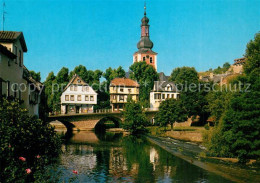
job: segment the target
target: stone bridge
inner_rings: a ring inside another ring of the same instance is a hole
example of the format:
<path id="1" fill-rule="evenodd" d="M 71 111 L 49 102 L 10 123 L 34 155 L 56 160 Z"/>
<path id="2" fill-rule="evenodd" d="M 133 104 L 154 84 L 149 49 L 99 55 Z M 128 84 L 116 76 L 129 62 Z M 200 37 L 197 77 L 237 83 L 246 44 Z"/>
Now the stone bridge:
<path id="1" fill-rule="evenodd" d="M 75 114 L 71 114 L 59 115 L 49 116 L 47 119 L 48 122 L 57 121 L 63 123 L 66 127 L 68 131 L 75 130 L 93 130 L 96 126 L 97 124 L 107 120 L 113 121 L 115 125 L 115 127 L 120 127 L 120 125 L 124 122 L 124 118 L 122 113 L 120 112 L 108 112 L 104 113 L 95 113 Z M 147 117 L 148 120 L 151 121 L 153 120 L 155 115 L 158 111 L 154 110 L 146 110 L 145 113 Z"/>

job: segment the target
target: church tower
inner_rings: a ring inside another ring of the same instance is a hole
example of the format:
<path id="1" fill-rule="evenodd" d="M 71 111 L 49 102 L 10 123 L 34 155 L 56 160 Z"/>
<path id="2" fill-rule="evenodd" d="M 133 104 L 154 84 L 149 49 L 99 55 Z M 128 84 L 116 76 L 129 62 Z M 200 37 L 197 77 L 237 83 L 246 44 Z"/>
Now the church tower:
<path id="1" fill-rule="evenodd" d="M 144 6 L 144 16 L 141 20 L 141 38 L 139 42 L 137 44 L 138 51 L 134 53 L 133 58 L 133 63 L 138 62 L 144 61 L 148 64 L 153 66 L 157 72 L 157 53 L 153 51 L 152 50 L 153 46 L 153 42 L 150 40 L 149 29 L 150 25 L 149 24 L 149 20 L 146 16 L 146 6 Z"/>

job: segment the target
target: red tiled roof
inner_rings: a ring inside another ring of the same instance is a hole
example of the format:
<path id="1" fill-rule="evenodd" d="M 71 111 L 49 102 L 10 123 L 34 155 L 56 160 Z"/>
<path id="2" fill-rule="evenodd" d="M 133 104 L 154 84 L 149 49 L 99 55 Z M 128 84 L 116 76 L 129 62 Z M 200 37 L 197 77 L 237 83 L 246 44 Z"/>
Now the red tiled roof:
<path id="1" fill-rule="evenodd" d="M 110 85 L 115 86 L 126 86 L 139 87 L 139 85 L 136 81 L 126 78 L 116 78 L 112 80 Z"/>

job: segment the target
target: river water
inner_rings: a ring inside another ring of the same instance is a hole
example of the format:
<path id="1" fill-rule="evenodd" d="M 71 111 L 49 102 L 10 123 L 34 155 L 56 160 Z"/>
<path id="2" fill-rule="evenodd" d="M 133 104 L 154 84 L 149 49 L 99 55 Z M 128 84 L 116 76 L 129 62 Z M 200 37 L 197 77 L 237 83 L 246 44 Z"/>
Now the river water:
<path id="1" fill-rule="evenodd" d="M 75 132 L 72 136 L 68 137 L 62 148 L 63 152 L 58 167 L 60 174 L 59 178 L 60 182 L 132 182 L 150 183 L 151 182 L 179 182 L 183 183 L 198 182 L 215 182 L 220 183 L 231 182 L 215 174 L 208 172 L 177 157 L 171 154 L 157 146 L 150 143 L 143 137 L 128 136 L 122 133 L 102 132 L 104 133 L 86 132 Z M 74 169 L 78 174 L 73 173 Z"/>

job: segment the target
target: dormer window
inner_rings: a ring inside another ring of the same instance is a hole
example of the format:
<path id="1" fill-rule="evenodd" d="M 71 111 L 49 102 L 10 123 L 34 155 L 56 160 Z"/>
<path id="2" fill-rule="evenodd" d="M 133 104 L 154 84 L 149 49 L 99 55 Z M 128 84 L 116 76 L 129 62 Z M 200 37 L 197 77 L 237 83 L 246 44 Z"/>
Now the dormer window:
<path id="1" fill-rule="evenodd" d="M 79 79 L 76 81 L 79 83 L 82 81 Z"/>

